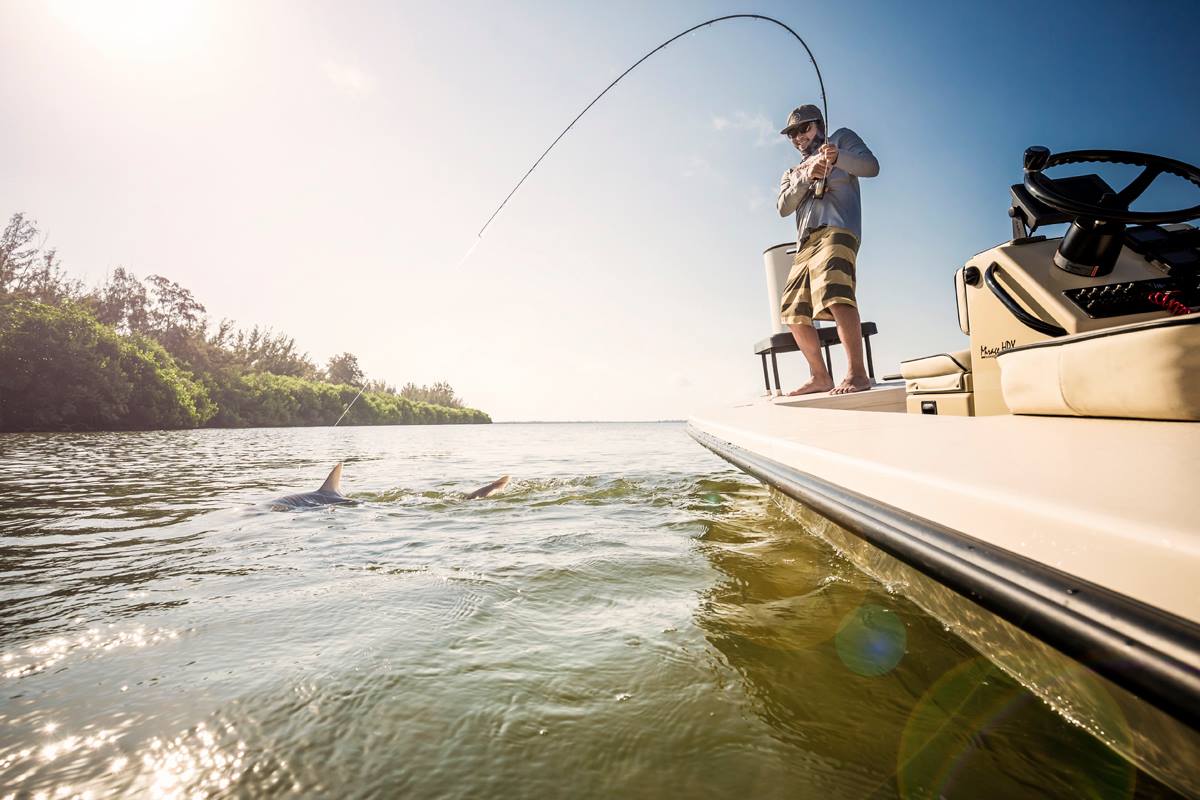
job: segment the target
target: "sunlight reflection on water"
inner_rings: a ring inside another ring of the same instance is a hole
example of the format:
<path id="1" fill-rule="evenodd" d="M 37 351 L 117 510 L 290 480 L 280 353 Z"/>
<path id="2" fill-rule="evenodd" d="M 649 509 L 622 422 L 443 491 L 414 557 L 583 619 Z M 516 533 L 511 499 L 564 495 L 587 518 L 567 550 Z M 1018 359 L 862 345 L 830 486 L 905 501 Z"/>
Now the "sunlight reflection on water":
<path id="1" fill-rule="evenodd" d="M 993 717 L 932 718 L 928 698 L 958 691 L 973 653 L 908 603 L 863 576 L 769 503 L 764 490 L 693 443 L 677 423 L 309 429 L 0 437 L 0 609 L 0 798 L 13 797 L 505 796 L 616 796 L 888 797 L 934 780 L 989 798 L 988 782 L 1036 775 L 1047 797 L 1070 797 L 1110 785 L 1129 792 L 1128 767 L 999 674 L 987 678 L 1016 703 L 998 725 Z M 271 513 L 272 498 L 316 488 L 335 460 L 345 460 L 343 489 L 357 505 L 298 513 Z M 505 473 L 514 477 L 504 494 L 468 503 L 463 495 Z M 1149 779 L 1137 776 L 1137 797 L 1169 796 Z M 929 719 L 947 727 L 942 739 L 916 736 Z M 1087 763 L 1093 776 L 1084 781 L 1061 764 Z M 932 742 L 920 758 L 900 759 L 914 743 Z M 981 740 L 977 724 L 998 728 Z"/>
<path id="2" fill-rule="evenodd" d="M 28 645 L 16 651 L 0 654 L 0 665 L 4 667 L 3 678 L 22 678 L 50 668 L 67 658 L 74 651 L 98 650 L 109 651 L 119 647 L 145 647 L 164 641 L 178 639 L 179 631 L 163 629 L 150 630 L 140 627 L 126 631 L 103 631 L 93 626 L 81 634 L 71 637 L 58 636 L 43 642 Z"/>

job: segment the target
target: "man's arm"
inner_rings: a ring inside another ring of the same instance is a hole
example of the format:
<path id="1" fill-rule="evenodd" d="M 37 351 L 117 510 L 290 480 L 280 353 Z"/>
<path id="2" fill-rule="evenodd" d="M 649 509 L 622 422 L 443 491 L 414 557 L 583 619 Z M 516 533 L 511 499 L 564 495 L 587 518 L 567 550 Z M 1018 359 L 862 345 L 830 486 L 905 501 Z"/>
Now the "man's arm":
<path id="1" fill-rule="evenodd" d="M 877 159 L 860 137 L 851 130 L 843 128 L 838 130 L 831 139 L 836 138 L 837 154 L 835 166 L 854 176 L 861 177 L 876 177 L 879 173 L 879 163 Z"/>
<path id="2" fill-rule="evenodd" d="M 781 217 L 789 216 L 795 212 L 811 188 L 813 182 L 803 179 L 800 167 L 793 167 L 785 172 L 781 179 L 780 190 L 777 201 L 777 208 Z"/>

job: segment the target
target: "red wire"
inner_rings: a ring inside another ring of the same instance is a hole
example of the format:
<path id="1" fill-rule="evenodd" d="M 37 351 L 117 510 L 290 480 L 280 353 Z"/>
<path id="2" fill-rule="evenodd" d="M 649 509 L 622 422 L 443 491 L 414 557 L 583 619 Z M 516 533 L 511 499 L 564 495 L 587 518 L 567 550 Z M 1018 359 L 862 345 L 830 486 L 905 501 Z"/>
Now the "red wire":
<path id="1" fill-rule="evenodd" d="M 1178 291 L 1171 291 L 1162 291 L 1150 293 L 1147 298 L 1149 302 L 1162 307 L 1174 315 L 1185 315 L 1193 312 L 1187 305 L 1174 298 Z"/>

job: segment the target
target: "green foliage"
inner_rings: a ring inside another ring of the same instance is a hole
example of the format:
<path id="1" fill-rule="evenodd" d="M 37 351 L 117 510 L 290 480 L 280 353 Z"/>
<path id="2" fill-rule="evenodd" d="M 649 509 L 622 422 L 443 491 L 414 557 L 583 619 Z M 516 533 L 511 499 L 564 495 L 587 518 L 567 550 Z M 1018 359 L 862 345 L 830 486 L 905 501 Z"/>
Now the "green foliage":
<path id="1" fill-rule="evenodd" d="M 118 265 L 103 286 L 89 295 L 88 302 L 93 314 L 101 323 L 111 326 L 123 333 L 150 331 L 149 316 L 150 299 L 146 287 L 130 272 Z"/>
<path id="2" fill-rule="evenodd" d="M 0 235 L 0 295 L 15 295 L 51 304 L 57 304 L 77 299 L 82 295 L 82 284 L 65 276 L 55 249 L 43 250 L 34 243 L 39 232 L 35 222 L 26 218 L 23 213 L 15 213 Z"/>
<path id="3" fill-rule="evenodd" d="M 358 394 L 358 388 L 345 384 L 338 385 L 269 373 L 252 373 L 238 377 L 232 384 L 219 387 L 215 393 L 221 410 L 212 422 L 222 427 L 261 426 L 332 425 Z M 491 421 L 486 413 L 473 409 L 441 407 L 412 401 L 394 394 L 366 391 L 353 404 L 343 420 L 343 425 L 459 424 L 486 423 Z"/>
<path id="4" fill-rule="evenodd" d="M 43 251 L 36 243 L 38 226 L 18 212 L 0 234 L 0 430 L 82 430 L 316 425 L 333 425 L 365 385 L 366 390 L 346 414 L 344 425 L 490 423 L 485 412 L 464 408 L 447 382 L 419 388 L 410 383 L 401 394 L 383 381 L 366 381 L 356 356 L 347 352 L 331 358 L 322 372 L 288 335 L 257 327 L 238 331 L 231 320 L 222 320 L 210 336 L 206 310 L 185 287 L 156 274 L 142 280 L 121 266 L 102 285 L 89 293 L 62 273 L 54 250 Z"/>
<path id="5" fill-rule="evenodd" d="M 364 374 L 360 367 L 356 356 L 348 352 L 330 358 L 325 373 L 325 380 L 334 384 L 347 384 L 360 387 L 364 379 Z"/>
<path id="6" fill-rule="evenodd" d="M 228 339 L 226 346 L 240 366 L 248 371 L 263 372 L 316 380 L 319 376 L 319 370 L 306 354 L 299 352 L 292 337 L 256 326 L 248 331 L 238 331 Z"/>
<path id="7" fill-rule="evenodd" d="M 128 356 L 123 362 L 123 368 L 133 381 L 134 391 L 130 399 L 127 425 L 139 429 L 188 428 L 201 426 L 215 415 L 216 407 L 202 381 L 198 381 L 192 373 L 180 366 L 159 343 L 141 336 L 134 336 L 122 343 Z"/>
<path id="8" fill-rule="evenodd" d="M 0 430 L 61 430 L 138 429 L 196 427 L 211 418 L 215 409 L 204 386 L 178 365 L 160 345 L 143 337 L 125 338 L 101 324 L 76 303 L 55 307 L 25 299 L 6 298 L 0 305 Z"/>
<path id="9" fill-rule="evenodd" d="M 407 383 L 400 391 L 401 396 L 414 401 L 453 408 L 460 408 L 464 405 L 457 396 L 449 383 L 443 381 L 427 386 L 417 386 L 412 383 Z"/>

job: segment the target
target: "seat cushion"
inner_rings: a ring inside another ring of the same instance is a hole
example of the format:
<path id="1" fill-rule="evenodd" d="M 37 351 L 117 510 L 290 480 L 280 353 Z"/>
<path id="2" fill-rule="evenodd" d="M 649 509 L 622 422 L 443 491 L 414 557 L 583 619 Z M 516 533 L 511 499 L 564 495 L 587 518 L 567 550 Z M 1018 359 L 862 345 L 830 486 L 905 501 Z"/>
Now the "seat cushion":
<path id="1" fill-rule="evenodd" d="M 905 380 L 954 375 L 959 375 L 970 372 L 970 349 L 949 353 L 942 353 L 901 362 L 901 375 Z"/>
<path id="2" fill-rule="evenodd" d="M 1057 338 L 1004 351 L 998 358 L 1004 401 L 1013 413 L 1026 414 L 1132 418 L 1160 420 L 1200 420 L 1200 313 Z"/>
<path id="3" fill-rule="evenodd" d="M 971 391 L 971 374 L 967 372 L 956 372 L 956 373 L 915 378 L 905 380 L 907 394 L 915 394 L 948 392 Z"/>

